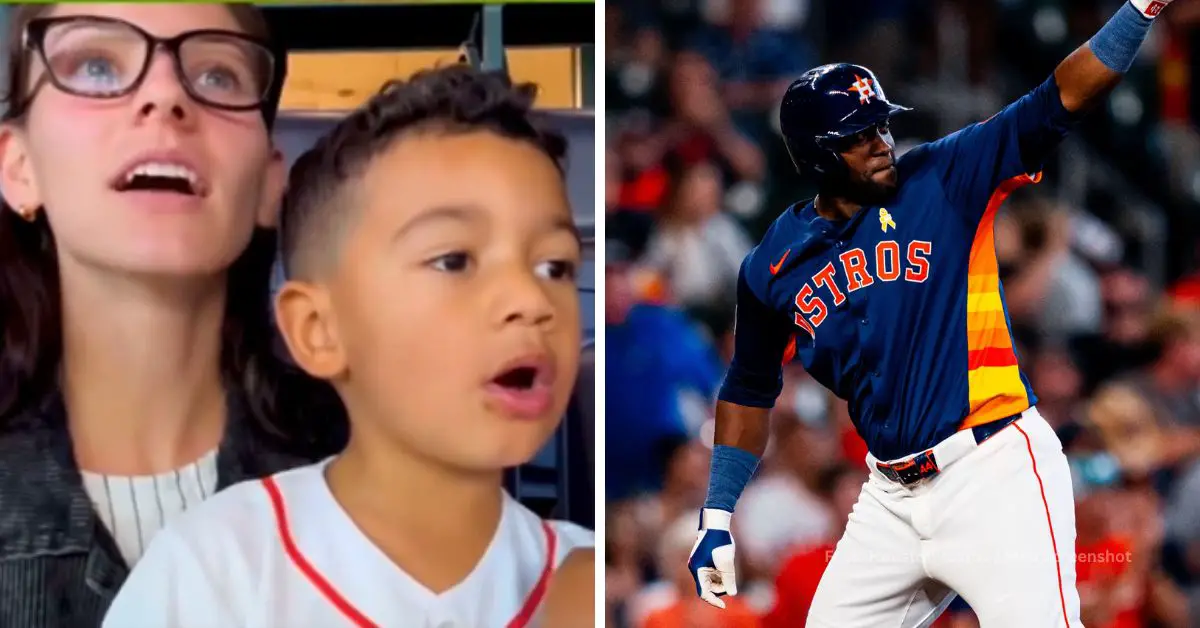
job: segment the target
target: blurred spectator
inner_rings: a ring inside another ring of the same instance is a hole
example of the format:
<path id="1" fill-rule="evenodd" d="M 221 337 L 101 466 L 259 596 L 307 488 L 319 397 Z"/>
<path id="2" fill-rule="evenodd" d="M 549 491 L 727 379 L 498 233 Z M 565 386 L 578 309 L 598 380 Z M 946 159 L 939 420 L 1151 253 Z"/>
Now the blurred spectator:
<path id="1" fill-rule="evenodd" d="M 633 259 L 641 256 L 644 252 L 654 227 L 654 216 L 651 212 L 631 210 L 622 205 L 622 162 L 616 151 L 610 147 L 606 151 L 605 165 L 606 169 L 605 211 L 607 254 L 617 259 Z"/>
<path id="2" fill-rule="evenodd" d="M 1162 424 L 1200 429 L 1200 313 L 1193 310 L 1166 312 L 1156 324 L 1151 333 L 1152 340 L 1158 352 L 1157 358 L 1145 368 L 1128 378 L 1131 384 L 1157 408 Z"/>
<path id="3" fill-rule="evenodd" d="M 1165 552 L 1167 567 L 1173 578 L 1185 591 L 1190 617 L 1200 617 L 1200 462 L 1193 461 L 1169 498 L 1165 516 Z"/>
<path id="4" fill-rule="evenodd" d="M 616 500 L 632 496 L 639 490 L 660 489 L 662 474 L 653 465 L 653 449 L 666 438 L 694 433 L 680 412 L 680 397 L 689 392 L 712 400 L 725 368 L 710 343 L 683 313 L 673 307 L 635 302 L 634 271 L 628 264 L 610 263 L 606 268 L 606 469 L 606 486 L 609 499 Z"/>
<path id="5" fill-rule="evenodd" d="M 665 132 L 668 147 L 673 148 L 683 164 L 719 158 L 729 169 L 736 180 L 760 180 L 765 173 L 762 151 L 734 127 L 728 106 L 722 100 L 720 83 L 715 70 L 704 57 L 689 52 L 676 55 L 670 78 L 670 99 L 676 118 L 669 122 Z"/>
<path id="6" fill-rule="evenodd" d="M 1076 336 L 1071 340 L 1071 347 L 1084 376 L 1085 390 L 1092 391 L 1104 380 L 1149 364 L 1153 360 L 1155 352 L 1149 337 L 1150 327 L 1157 305 L 1145 277 L 1129 269 L 1119 268 L 1109 272 L 1102 277 L 1101 292 L 1104 311 L 1104 320 L 1101 333 Z"/>
<path id="7" fill-rule="evenodd" d="M 863 485 L 866 473 L 863 469 L 839 463 L 821 470 L 816 482 L 816 492 L 826 510 L 829 524 L 822 534 L 808 539 L 806 543 L 795 547 L 782 563 L 775 580 L 776 587 L 775 606 L 763 619 L 763 628 L 788 628 L 804 625 L 807 614 L 821 577 L 833 553 L 837 540 L 841 535 Z"/>
<path id="8" fill-rule="evenodd" d="M 999 277 L 1004 284 L 1006 301 L 1010 315 L 1016 323 L 1030 325 L 1031 312 L 1040 311 L 1039 305 L 1048 291 L 1052 275 L 1068 244 L 1058 227 L 1050 232 L 1054 235 L 1047 239 L 1046 245 L 1035 251 L 1026 241 L 1025 224 L 1010 212 L 1002 212 L 995 218 L 994 235 Z"/>
<path id="9" fill-rule="evenodd" d="M 685 53 L 676 56 L 669 70 L 668 100 L 673 116 L 659 122 L 647 111 L 637 110 L 617 120 L 615 141 L 621 166 L 619 174 L 623 183 L 617 202 L 622 209 L 630 211 L 655 211 L 666 203 L 670 187 L 669 170 L 676 168 L 682 170 L 693 164 L 707 162 L 719 164 L 725 180 L 760 182 L 766 175 L 765 157 L 757 145 L 736 129 L 719 92 L 717 78 L 711 66 L 701 56 Z"/>
<path id="10" fill-rule="evenodd" d="M 655 537 L 645 538 L 639 529 L 637 519 L 631 504 L 611 501 L 606 508 L 606 550 L 605 554 L 606 566 L 605 590 L 606 604 L 614 624 L 627 625 L 625 619 L 631 612 L 628 606 L 630 600 L 641 587 L 649 566 L 643 562 L 642 543 L 654 542 Z"/>
<path id="11" fill-rule="evenodd" d="M 1151 364 L 1121 380 L 1138 393 L 1148 406 L 1153 415 L 1152 421 L 1162 433 L 1158 466 L 1167 471 L 1173 471 L 1179 464 L 1192 460 L 1200 451 L 1200 354 L 1200 312 L 1189 310 L 1165 311 L 1152 328 L 1151 339 L 1159 354 Z M 1169 485 L 1170 476 L 1161 481 Z"/>
<path id="12" fill-rule="evenodd" d="M 748 487 L 739 502 L 738 513 L 739 533 L 738 542 L 742 557 L 751 567 L 753 573 L 769 579 L 776 573 L 781 562 L 794 546 L 809 545 L 827 540 L 834 527 L 836 516 L 821 485 L 823 475 L 838 462 L 835 436 L 828 428 L 806 424 L 790 410 L 777 410 L 773 419 L 774 429 L 772 434 L 773 450 L 770 459 L 760 473 L 758 481 Z"/>
<path id="13" fill-rule="evenodd" d="M 764 23 L 764 0 L 725 0 L 719 3 L 709 2 L 709 6 L 720 5 L 708 14 L 711 23 L 701 26 L 687 44 L 687 48 L 700 54 L 715 68 L 722 82 L 721 91 L 722 100 L 729 109 L 737 113 L 762 114 L 775 108 L 791 80 L 815 64 L 815 55 L 805 40 L 794 37 L 791 33 L 773 30 Z"/>
<path id="14" fill-rule="evenodd" d="M 1077 505 L 1077 553 L 1076 575 L 1081 607 L 1081 618 L 1084 625 L 1105 628 L 1140 626 L 1139 607 L 1143 600 L 1143 592 L 1132 568 L 1132 550 L 1129 539 L 1111 533 L 1107 521 L 1114 504 L 1112 491 L 1104 490 L 1079 499 Z"/>
<path id="15" fill-rule="evenodd" d="M 923 70 L 934 70 L 929 66 L 933 61 L 926 58 L 937 49 L 936 28 L 938 3 L 925 0 L 859 0 L 852 10 L 831 10 L 832 5 L 825 3 L 825 37 L 830 49 L 823 62 L 849 61 L 865 65 L 894 84 L 897 78 L 910 78 L 916 68 L 910 67 L 918 57 L 924 58 Z M 898 50 L 910 51 L 910 54 L 894 54 Z"/>
<path id="16" fill-rule="evenodd" d="M 1082 399 L 1082 378 L 1069 353 L 1062 346 L 1043 345 L 1037 353 L 1030 356 L 1026 361 L 1028 375 L 1039 399 L 1038 405 L 1039 411 L 1056 432 L 1067 447 L 1077 427 Z"/>
<path id="17" fill-rule="evenodd" d="M 1098 628 L 1140 628 L 1146 626 L 1188 626 L 1186 602 L 1179 588 L 1164 576 L 1158 561 L 1162 551 L 1163 525 L 1157 495 L 1147 486 L 1135 484 L 1125 486 L 1089 488 L 1077 491 L 1077 558 L 1076 571 L 1083 624 Z"/>
<path id="18" fill-rule="evenodd" d="M 670 176 L 662 162 L 667 151 L 666 136 L 660 131 L 656 133 L 650 125 L 649 121 L 640 116 L 632 116 L 619 126 L 613 144 L 616 148 L 618 162 L 614 174 L 620 177 L 621 185 L 614 207 L 620 210 L 651 213 L 657 211 L 666 194 Z"/>
<path id="19" fill-rule="evenodd" d="M 1099 390 L 1090 405 L 1088 412 L 1088 422 L 1097 431 L 1105 449 L 1115 457 L 1123 474 L 1144 481 L 1164 464 L 1165 444 L 1165 435 L 1158 422 L 1150 405 L 1133 387 L 1123 384 L 1109 384 Z"/>
<path id="20" fill-rule="evenodd" d="M 1164 24 L 1159 30 L 1161 42 L 1157 49 L 1160 57 L 1158 84 L 1158 93 L 1162 115 L 1155 135 L 1166 154 L 1164 161 L 1168 170 L 1170 186 L 1175 195 L 1197 197 L 1197 182 L 1200 178 L 1200 137 L 1193 125 L 1191 92 L 1194 88 L 1190 60 L 1190 33 L 1200 21 L 1200 2 L 1176 2 L 1173 10 L 1166 13 Z"/>
<path id="21" fill-rule="evenodd" d="M 661 107 L 662 93 L 661 74 L 668 56 L 665 44 L 659 32 L 638 23 L 636 17 L 631 21 L 626 8 L 618 7 L 616 3 L 606 3 L 606 37 L 608 44 L 605 62 L 607 69 L 606 92 L 606 106 L 615 111 L 634 109 L 657 112 Z M 619 45 L 618 38 L 626 38 L 632 43 L 628 46 Z"/>
<path id="22" fill-rule="evenodd" d="M 632 506 L 639 532 L 640 550 L 645 555 L 653 555 L 655 542 L 666 526 L 685 516 L 695 515 L 703 505 L 707 488 L 707 474 L 712 451 L 696 440 L 685 436 L 669 437 L 658 445 L 656 459 L 660 461 L 663 469 L 663 486 L 661 491 L 643 495 L 634 502 Z"/>
<path id="23" fill-rule="evenodd" d="M 1071 251 L 1074 233 L 1072 214 L 1035 194 L 1013 198 L 1014 209 L 999 213 L 995 226 L 995 238 L 1000 277 L 1004 285 L 1009 314 L 1014 321 L 1037 331 L 1040 335 L 1058 337 L 1098 331 L 1101 315 L 1099 280 L 1085 261 Z"/>
<path id="24" fill-rule="evenodd" d="M 721 211 L 722 187 L 719 171 L 710 162 L 699 162 L 685 168 L 675 181 L 644 259 L 645 263 L 664 272 L 671 286 L 676 301 L 686 309 L 696 312 L 731 310 L 741 262 L 753 246 L 736 221 Z"/>

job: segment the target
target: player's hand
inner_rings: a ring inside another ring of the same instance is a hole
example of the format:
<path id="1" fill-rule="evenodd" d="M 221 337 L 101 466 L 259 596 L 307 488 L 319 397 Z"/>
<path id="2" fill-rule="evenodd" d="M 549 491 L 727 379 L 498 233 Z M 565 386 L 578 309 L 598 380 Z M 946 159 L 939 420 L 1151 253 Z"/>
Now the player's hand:
<path id="1" fill-rule="evenodd" d="M 698 594 L 701 599 L 718 608 L 725 608 L 725 602 L 719 598 L 725 595 L 736 595 L 737 591 L 735 568 L 735 545 L 730 532 L 731 513 L 722 510 L 705 509 L 701 511 L 700 528 L 688 562 L 689 571 L 695 580 Z"/>

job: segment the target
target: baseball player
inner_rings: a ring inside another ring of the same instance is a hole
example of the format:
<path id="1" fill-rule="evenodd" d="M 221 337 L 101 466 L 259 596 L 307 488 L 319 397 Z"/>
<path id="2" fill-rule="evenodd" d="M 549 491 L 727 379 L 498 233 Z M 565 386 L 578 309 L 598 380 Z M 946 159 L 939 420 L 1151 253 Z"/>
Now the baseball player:
<path id="1" fill-rule="evenodd" d="M 735 546 L 729 530 L 735 503 L 757 467 L 767 442 L 768 414 L 782 388 L 781 364 L 797 358 L 814 378 L 847 402 L 855 425 L 868 446 L 869 476 L 812 603 L 807 626 L 825 628 L 928 626 L 958 594 L 975 610 L 984 628 L 1080 626 L 1074 562 L 1075 531 L 1070 473 L 1057 436 L 1037 412 L 1035 394 L 1019 369 L 997 270 L 992 227 L 998 207 L 1015 187 L 1039 181 L 1042 162 L 1088 108 L 1100 103 L 1128 70 L 1153 21 L 1167 1 L 1130 0 L 1090 40 L 1067 57 L 1045 82 L 988 120 L 916 148 L 896 160 L 888 121 L 906 108 L 890 103 L 874 74 L 858 65 L 838 64 L 813 68 L 787 88 L 780 115 L 785 143 L 798 170 L 820 177 L 819 195 L 812 201 L 787 208 L 743 263 L 738 284 L 735 354 L 719 395 L 709 491 L 689 565 L 700 597 L 717 606 L 736 591 Z"/>
<path id="2" fill-rule="evenodd" d="M 576 380 L 581 343 L 576 271 L 581 255 L 560 163 L 565 151 L 564 138 L 535 127 L 529 116 L 536 88 L 462 66 L 449 66 L 390 84 L 323 138 L 294 166 L 284 207 L 282 247 L 289 278 L 276 298 L 277 322 L 293 357 L 310 375 L 331 380 L 349 411 L 351 434 L 346 450 L 329 460 L 229 488 L 185 514 L 159 533 L 117 596 L 104 622 L 107 628 L 332 628 L 525 628 L 537 621 L 555 571 L 572 550 L 594 547 L 594 533 L 572 523 L 543 520 L 502 490 L 502 470 L 531 460 L 558 427 Z"/>

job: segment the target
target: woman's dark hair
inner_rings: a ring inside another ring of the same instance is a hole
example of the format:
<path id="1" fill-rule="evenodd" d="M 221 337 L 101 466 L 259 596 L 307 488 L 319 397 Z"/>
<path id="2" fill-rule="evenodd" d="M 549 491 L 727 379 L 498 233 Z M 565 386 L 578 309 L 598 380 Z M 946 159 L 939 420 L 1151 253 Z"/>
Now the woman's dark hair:
<path id="1" fill-rule="evenodd" d="M 360 178 L 372 159 L 405 134 L 424 131 L 452 133 L 488 131 L 510 139 L 524 141 L 538 148 L 562 170 L 566 149 L 566 139 L 558 132 L 536 125 L 530 116 L 538 86 L 530 83 L 514 85 L 507 76 L 459 64 L 417 72 L 407 81 L 389 81 L 363 106 L 348 116 L 297 160 L 291 171 L 281 221 L 283 259 L 290 276 L 306 276 L 311 258 L 339 247 L 328 238 L 341 230 L 329 228 L 344 216 L 343 204 L 336 202 L 344 187 Z"/>
<path id="2" fill-rule="evenodd" d="M 273 351 L 274 327 L 270 317 L 269 290 L 271 271 L 277 250 L 274 232 L 257 228 L 249 245 L 228 271 L 227 301 L 222 335 L 221 370 L 226 389 L 245 396 L 246 407 L 268 436 L 325 440 L 330 438 L 305 424 L 301 417 L 323 418 L 319 425 L 329 425 L 335 440 L 341 434 L 336 419 L 344 413 L 331 388 L 310 378 L 282 362 Z M 0 410 L 0 428 L 56 392 L 63 348 L 61 302 L 55 239 L 42 211 L 33 222 L 25 222 L 4 201 L 0 201 Z M 8 37 L 8 88 L 2 100 L 7 107 L 3 120 L 8 124 L 21 125 L 30 58 L 22 43 L 26 23 L 53 10 L 54 4 L 18 5 L 10 21 Z M 269 30 L 260 9 L 248 4 L 229 4 L 229 9 L 246 33 L 269 40 Z M 289 417 L 286 431 L 277 420 L 279 416 Z M 325 449 L 323 441 L 313 446 Z"/>

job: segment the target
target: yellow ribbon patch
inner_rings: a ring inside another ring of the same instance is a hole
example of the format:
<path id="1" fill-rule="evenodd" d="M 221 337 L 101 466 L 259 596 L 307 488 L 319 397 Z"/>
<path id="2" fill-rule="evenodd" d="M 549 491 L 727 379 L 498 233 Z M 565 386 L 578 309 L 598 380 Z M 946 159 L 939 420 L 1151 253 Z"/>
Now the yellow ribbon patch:
<path id="1" fill-rule="evenodd" d="M 884 208 L 880 208 L 879 213 L 879 218 L 882 230 L 885 234 L 889 226 L 893 229 L 895 229 L 896 225 L 890 213 Z"/>

